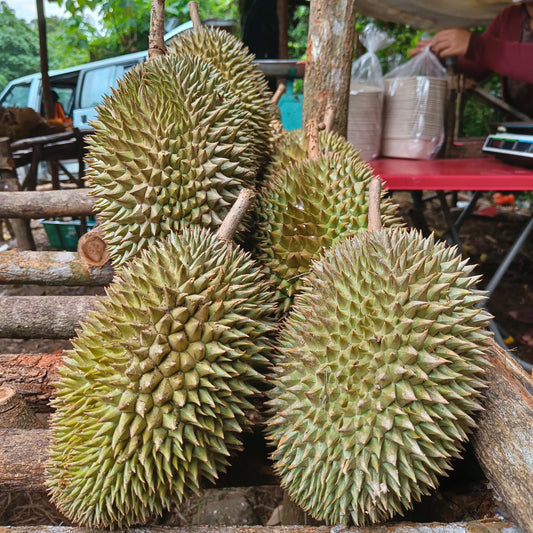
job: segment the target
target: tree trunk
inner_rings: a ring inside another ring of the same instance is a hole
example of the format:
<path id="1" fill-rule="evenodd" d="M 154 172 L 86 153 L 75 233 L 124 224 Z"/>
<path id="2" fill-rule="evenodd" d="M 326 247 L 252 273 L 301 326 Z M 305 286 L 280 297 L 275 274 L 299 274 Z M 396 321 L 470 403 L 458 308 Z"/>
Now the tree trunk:
<path id="1" fill-rule="evenodd" d="M 87 285 L 101 286 L 109 284 L 113 277 L 113 269 L 110 264 L 99 267 L 94 267 L 81 260 L 76 252 L 56 251 L 27 251 L 9 250 L 0 254 L 0 284 L 34 284 L 39 285 L 78 286 Z"/>
<path id="2" fill-rule="evenodd" d="M 44 13 L 43 0 L 36 0 L 37 13 L 38 17 L 39 46 L 42 94 L 42 98 L 44 106 L 45 119 L 54 119 L 54 108 L 51 95 L 51 88 L 48 70 L 48 54 L 47 47 L 46 24 L 45 14 Z"/>
<path id="3" fill-rule="evenodd" d="M 326 0 L 311 0 L 307 53 L 307 59 L 304 82 L 303 123 L 306 124 L 314 118 L 319 124 L 323 119 L 327 105 L 332 104 L 336 106 L 337 112 L 333 130 L 345 136 L 347 131 L 348 100 L 351 69 L 355 35 L 355 0 L 340 0 L 333 2 Z"/>
<path id="4" fill-rule="evenodd" d="M 0 338 L 29 338 L 68 339 L 74 337 L 80 321 L 84 319 L 90 309 L 94 307 L 97 297 L 93 296 L 9 296 L 0 298 L 0 308 L 3 312 L 0 316 Z"/>
<path id="5" fill-rule="evenodd" d="M 63 360 L 63 353 L 59 351 L 51 354 L 0 354 L 0 385 L 14 388 L 26 401 L 29 407 L 39 413 L 50 412 L 49 402 L 55 391 L 53 383 L 58 377 L 57 370 Z"/>
<path id="6" fill-rule="evenodd" d="M 0 203 L 0 218 L 43 218 L 59 216 L 83 216 L 93 214 L 94 210 L 95 199 L 89 195 L 89 189 L 63 189 L 65 190 L 41 191 L 26 191 L 3 193 L 2 200 Z"/>
<path id="7" fill-rule="evenodd" d="M 0 205 L 0 210 L 5 204 L 8 198 L 13 194 L 20 194 L 12 191 L 19 191 L 20 187 L 15 170 L 15 164 L 13 160 L 8 137 L 0 137 L 0 194 L 2 194 Z M 22 250 L 31 250 L 35 249 L 35 245 L 31 231 L 29 221 L 15 218 L 9 221 L 13 230 L 18 248 Z M 0 212 L 0 218 L 8 218 L 11 216 Z"/>
<path id="8" fill-rule="evenodd" d="M 40 490 L 45 490 L 44 466 L 47 459 L 48 449 L 50 438 L 50 431 L 46 429 L 0 429 L 0 491 L 9 492 Z"/>
<path id="9" fill-rule="evenodd" d="M 3 385 L 0 386 L 0 428 L 32 429 L 43 426 L 41 424 L 35 416 L 33 412 L 28 406 L 23 398 L 14 388 Z"/>
<path id="10" fill-rule="evenodd" d="M 490 384 L 485 396 L 484 406 L 486 410 L 479 416 L 478 425 L 473 436 L 473 447 L 479 462 L 495 492 L 501 499 L 511 516 L 526 533 L 533 533 L 533 380 L 507 353 L 494 343 L 490 361 L 493 366 L 489 371 Z"/>

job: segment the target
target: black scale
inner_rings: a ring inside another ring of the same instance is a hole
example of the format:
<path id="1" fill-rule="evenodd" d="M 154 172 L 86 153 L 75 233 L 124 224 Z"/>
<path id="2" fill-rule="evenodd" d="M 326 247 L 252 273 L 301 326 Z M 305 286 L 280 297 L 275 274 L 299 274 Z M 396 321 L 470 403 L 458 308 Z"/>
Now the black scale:
<path id="1" fill-rule="evenodd" d="M 499 125 L 496 132 L 488 136 L 482 148 L 482 152 L 489 153 L 506 162 L 517 165 L 526 167 L 533 168 L 533 123 L 511 123 Z"/>

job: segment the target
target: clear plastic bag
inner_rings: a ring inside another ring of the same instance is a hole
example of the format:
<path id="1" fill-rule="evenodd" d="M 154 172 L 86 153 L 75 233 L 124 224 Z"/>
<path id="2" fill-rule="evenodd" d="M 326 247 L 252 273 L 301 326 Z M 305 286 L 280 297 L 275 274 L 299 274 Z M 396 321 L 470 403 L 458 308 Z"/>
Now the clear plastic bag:
<path id="1" fill-rule="evenodd" d="M 368 51 L 352 63 L 348 116 L 347 138 L 360 153 L 361 158 L 368 161 L 378 156 L 380 151 L 384 85 L 382 68 L 376 52 L 391 44 L 393 40 L 387 33 L 381 30 L 375 24 L 369 23 L 360 35 L 361 42 Z"/>
<path id="2" fill-rule="evenodd" d="M 448 91 L 448 80 L 447 71 L 428 47 L 418 55 L 388 73 L 385 77 L 385 92 L 382 143 L 381 152 L 383 156 L 417 159 L 434 159 L 444 142 L 444 114 Z"/>

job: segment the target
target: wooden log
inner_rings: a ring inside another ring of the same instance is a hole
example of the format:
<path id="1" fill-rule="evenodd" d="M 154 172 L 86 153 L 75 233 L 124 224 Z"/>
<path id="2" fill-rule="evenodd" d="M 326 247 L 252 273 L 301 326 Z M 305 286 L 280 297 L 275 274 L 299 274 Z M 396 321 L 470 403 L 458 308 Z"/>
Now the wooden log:
<path id="1" fill-rule="evenodd" d="M 24 399 L 14 388 L 4 385 L 0 385 L 0 428 L 7 428 L 30 429 L 42 426 L 33 412 L 26 403 Z"/>
<path id="2" fill-rule="evenodd" d="M 89 189 L 65 189 L 61 190 L 39 191 L 29 191 L 9 192 L 9 194 L 4 194 L 0 203 L 0 218 L 23 218 L 23 219 L 56 217 L 65 216 L 85 216 L 93 214 L 94 210 L 95 199 L 89 195 Z"/>
<path id="3" fill-rule="evenodd" d="M 36 354 L 0 354 L 0 385 L 12 387 L 24 398 L 30 408 L 39 413 L 50 412 L 51 408 L 49 403 L 55 392 L 53 384 L 58 377 L 57 370 L 63 360 L 63 353 L 59 350 L 50 354 L 46 353 Z"/>
<path id="4" fill-rule="evenodd" d="M 8 137 L 0 137 L 0 191 L 2 195 L 2 199 L 0 202 L 0 206 L 4 205 L 9 197 L 14 194 L 18 194 L 20 187 L 15 171 L 15 165 L 13 160 Z M 30 221 L 13 218 L 9 221 L 13 230 L 18 248 L 24 250 L 31 250 L 35 249 L 35 245 L 29 222 Z M 12 218 L 8 215 L 0 214 L 0 218 Z"/>
<path id="5" fill-rule="evenodd" d="M 113 267 L 109 264 L 98 267 L 88 265 L 85 261 L 81 261 L 78 254 L 74 252 L 58 251 L 29 251 L 9 250 L 0 254 L 0 284 L 28 284 L 58 286 L 102 286 L 110 283 L 113 277 Z"/>
<path id="6" fill-rule="evenodd" d="M 0 338 L 35 338 L 58 339 L 68 339 L 75 336 L 80 322 L 93 307 L 97 299 L 97 296 L 9 296 L 0 298 L 0 308 L 2 312 L 0 316 Z"/>
<path id="7" fill-rule="evenodd" d="M 494 343 L 490 360 L 493 366 L 489 371 L 490 386 L 485 395 L 484 405 L 485 411 L 481 413 L 472 441 L 474 450 L 478 460 L 496 494 L 502 501 L 512 519 L 527 533 L 533 533 L 533 379 L 512 358 L 509 354 Z"/>
<path id="8" fill-rule="evenodd" d="M 311 119 L 321 122 L 328 104 L 335 105 L 337 111 L 333 130 L 345 136 L 347 132 L 347 124 L 349 89 L 353 50 L 355 38 L 355 0 L 340 0 L 333 2 L 326 0 L 311 0 L 310 9 L 307 54 L 307 60 L 305 68 L 303 110 L 303 123 L 307 124 Z"/>
<path id="9" fill-rule="evenodd" d="M 77 250 L 79 257 L 86 263 L 88 267 L 100 267 L 105 265 L 109 261 L 110 257 L 108 247 L 102 235 L 98 229 L 95 229 L 85 234 L 78 240 Z"/>
<path id="10" fill-rule="evenodd" d="M 40 490 L 45 490 L 45 482 L 44 467 L 47 457 L 50 438 L 50 431 L 46 429 L 0 429 L 0 491 L 9 492 Z"/>

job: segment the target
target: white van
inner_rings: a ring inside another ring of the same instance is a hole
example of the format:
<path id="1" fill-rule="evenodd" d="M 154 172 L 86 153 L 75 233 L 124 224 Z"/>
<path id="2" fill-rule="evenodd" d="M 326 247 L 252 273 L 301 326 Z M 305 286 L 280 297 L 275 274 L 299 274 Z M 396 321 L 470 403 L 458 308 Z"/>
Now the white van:
<path id="1" fill-rule="evenodd" d="M 101 103 L 103 97 L 111 87 L 115 87 L 119 79 L 132 67 L 147 60 L 148 51 L 134 53 L 88 63 L 60 70 L 49 71 L 51 90 L 55 91 L 67 117 L 72 119 L 74 127 L 82 131 L 91 129 L 89 122 L 96 117 L 95 106 Z M 30 107 L 44 116 L 42 100 L 41 73 L 36 73 L 12 80 L 0 94 L 0 107 Z M 262 60 L 257 62 L 258 66 L 267 76 L 278 77 L 303 77 L 303 65 L 293 60 Z M 234 28 L 234 21 L 216 19 L 203 20 L 205 25 L 223 28 Z M 175 28 L 164 35 L 166 44 L 176 35 L 193 27 L 190 21 Z"/>

